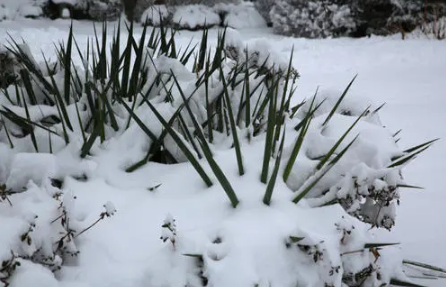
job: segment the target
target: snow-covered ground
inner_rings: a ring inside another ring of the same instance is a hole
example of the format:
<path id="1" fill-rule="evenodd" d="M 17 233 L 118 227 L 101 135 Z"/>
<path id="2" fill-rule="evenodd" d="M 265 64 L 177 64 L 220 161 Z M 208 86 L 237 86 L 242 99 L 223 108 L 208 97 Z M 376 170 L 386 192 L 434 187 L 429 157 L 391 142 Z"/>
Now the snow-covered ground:
<path id="1" fill-rule="evenodd" d="M 245 40 L 265 38 L 284 56 L 288 56 L 294 46 L 295 53 L 294 64 L 301 76 L 297 93 L 302 97 L 311 97 L 318 86 L 321 91 L 342 90 L 355 74 L 359 75 L 347 97 L 367 97 L 378 103 L 388 103 L 381 111 L 382 122 L 393 132 L 402 129 L 400 146 L 407 147 L 435 138 L 443 138 L 403 170 L 409 184 L 424 186 L 425 190 L 403 190 L 396 225 L 391 233 L 379 230 L 381 241 L 402 242 L 401 247 L 405 258 L 446 267 L 446 193 L 444 185 L 446 173 L 446 69 L 446 41 L 418 39 L 402 40 L 398 37 L 376 37 L 361 39 L 335 39 L 317 40 L 295 39 L 272 35 L 270 30 L 240 30 Z M 112 188 L 100 182 L 91 184 L 88 191 L 83 191 L 84 184 L 70 183 L 78 197 L 79 208 L 93 221 L 95 212 L 100 213 L 101 206 L 108 200 L 115 202 L 118 210 L 125 210 L 122 216 L 108 219 L 98 228 L 89 233 L 89 243 L 85 245 L 84 253 L 94 252 L 98 256 L 80 260 L 85 268 L 77 269 L 69 266 L 64 268 L 63 277 L 86 282 L 84 285 L 65 285 L 70 286 L 137 286 L 144 283 L 134 278 L 143 278 L 140 273 L 144 271 L 131 268 L 146 259 L 146 252 L 136 253 L 133 244 L 142 244 L 148 235 L 144 228 L 144 222 L 138 222 L 140 214 L 131 212 L 133 207 L 140 210 L 143 205 L 158 211 L 146 214 L 158 214 L 160 226 L 168 209 L 148 203 L 145 194 L 131 188 L 132 183 L 120 183 L 115 179 Z M 0 43 L 5 43 L 9 33 L 14 39 L 25 39 L 38 60 L 40 52 L 51 53 L 54 42 L 65 40 L 70 21 L 55 20 L 0 22 Z M 90 22 L 74 22 L 77 41 L 82 44 L 93 33 Z M 178 34 L 185 46 L 191 37 L 200 40 L 201 33 L 184 31 Z M 172 214 L 177 220 L 179 229 L 187 230 L 194 226 L 181 226 L 181 218 L 198 215 L 193 212 L 189 214 Z M 132 222 L 143 225 L 138 233 L 126 233 L 126 225 Z M 427 281 L 428 286 L 445 286 L 445 281 Z M 181 189 L 182 182 L 170 182 L 168 187 Z M 147 244 L 155 244 L 158 234 L 147 239 Z M 215 40 L 218 31 L 210 30 L 210 38 Z M 167 257 L 165 262 L 159 262 L 160 267 L 172 264 Z M 105 236 L 109 239 L 106 243 L 93 239 Z M 223 250 L 215 250 L 216 254 L 223 254 L 227 251 Z M 185 197 L 185 204 L 193 204 Z M 260 230 L 257 236 L 266 236 Z M 109 274 L 121 273 L 115 278 Z M 56 286 L 48 280 L 47 286 Z M 175 266 L 171 266 L 175 278 Z M 148 230 L 157 226 L 146 226 Z M 246 213 L 246 221 L 251 216 Z M 128 266 L 122 263 L 129 260 Z M 225 201 L 223 196 L 217 200 Z M 24 274 L 21 280 L 27 280 Z M 151 282 L 158 282 L 156 277 Z M 154 187 L 159 182 L 153 182 Z"/>

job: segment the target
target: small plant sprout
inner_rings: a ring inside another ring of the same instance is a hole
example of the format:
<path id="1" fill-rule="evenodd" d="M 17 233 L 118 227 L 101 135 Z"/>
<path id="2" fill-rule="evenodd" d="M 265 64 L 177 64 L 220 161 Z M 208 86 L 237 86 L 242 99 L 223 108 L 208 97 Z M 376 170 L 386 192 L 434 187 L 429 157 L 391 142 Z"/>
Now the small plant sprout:
<path id="1" fill-rule="evenodd" d="M 98 219 L 89 226 L 81 231 L 73 237 L 75 238 L 79 237 L 79 236 L 87 231 L 97 224 L 102 220 L 108 217 L 110 217 L 114 215 L 117 211 L 114 205 L 111 201 L 109 201 L 105 204 L 104 205 L 105 211 L 100 214 Z"/>
<path id="2" fill-rule="evenodd" d="M 174 250 L 175 250 L 176 246 L 176 244 L 177 230 L 175 221 L 176 221 L 170 213 L 169 212 L 164 220 L 162 227 L 162 233 L 160 238 L 163 242 L 170 241 Z"/>
<path id="3" fill-rule="evenodd" d="M 17 267 L 21 265 L 19 261 L 17 261 L 18 257 L 13 251 L 11 251 L 11 255 L 9 259 L 5 260 L 2 261 L 0 268 L 0 283 L 5 287 L 9 286 L 9 281 L 10 279 L 13 275 L 16 270 Z"/>
<path id="4" fill-rule="evenodd" d="M 14 193 L 12 191 L 7 189 L 6 184 L 1 184 L 0 187 L 0 202 L 5 201 L 7 201 L 12 208 L 12 203 L 9 198 L 10 195 Z"/>

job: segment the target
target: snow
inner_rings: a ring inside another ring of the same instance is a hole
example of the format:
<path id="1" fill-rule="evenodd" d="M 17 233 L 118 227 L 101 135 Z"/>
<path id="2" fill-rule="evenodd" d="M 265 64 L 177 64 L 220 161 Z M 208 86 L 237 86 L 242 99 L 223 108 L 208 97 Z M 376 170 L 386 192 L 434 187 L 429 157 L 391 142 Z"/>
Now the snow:
<path id="1" fill-rule="evenodd" d="M 0 21 L 5 20 L 12 19 L 12 11 L 8 8 L 2 5 L 0 5 Z"/>
<path id="2" fill-rule="evenodd" d="M 171 286 L 200 285 L 200 272 L 210 280 L 209 286 L 314 286 L 319 286 L 321 277 L 340 287 L 340 276 L 326 278 L 329 268 L 342 264 L 345 270 L 358 271 L 375 259 L 369 252 L 340 258 L 339 251 L 351 251 L 369 241 L 402 242 L 401 247 L 383 249 L 379 263 L 384 277 L 398 274 L 398 259 L 405 258 L 446 266 L 446 257 L 437 255 L 446 249 L 446 230 L 444 226 L 446 196 L 442 190 L 446 155 L 446 146 L 442 140 L 406 168 L 403 174 L 408 183 L 427 187 L 423 192 L 401 190 L 401 206 L 397 207 L 396 225 L 392 233 L 375 230 L 368 234 L 366 226 L 346 214 L 340 206 L 308 209 L 314 202 L 310 199 L 296 207 L 289 199 L 295 195 L 282 181 L 278 182 L 271 207 L 260 204 L 265 186 L 259 182 L 259 155 L 264 145 L 259 141 L 242 147 L 248 169 L 243 179 L 236 174 L 233 150 L 215 149 L 216 159 L 235 187 L 241 203 L 235 211 L 230 207 L 223 191 L 218 185 L 206 189 L 191 167 L 184 163 L 168 167 L 153 162 L 132 174 L 123 173 L 122 167 L 143 155 L 143 133 L 133 127 L 116 140 L 95 148 L 92 157 L 82 161 L 75 159 L 76 142 L 53 156 L 42 154 L 24 154 L 25 149 L 32 150 L 31 144 L 22 143 L 20 153 L 10 154 L 6 146 L 0 145 L 0 181 L 5 180 L 16 188 L 28 186 L 27 192 L 11 196 L 12 207 L 0 201 L 0 259 L 8 258 L 10 249 L 24 252 L 24 248 L 40 248 L 50 250 L 61 232 L 66 232 L 58 218 L 55 224 L 49 224 L 66 210 L 71 215 L 70 226 L 78 232 L 90 226 L 102 212 L 113 215 L 79 236 L 67 250 L 78 255 L 66 260 L 56 279 L 47 268 L 25 261 L 10 282 L 12 287 L 34 286 L 36 281 L 46 286 Z M 240 30 L 238 34 L 234 33 L 228 41 L 239 48 L 258 51 L 259 63 L 273 53 L 272 62 L 287 66 L 287 57 L 294 46 L 293 63 L 302 77 L 298 80 L 297 99 L 311 98 L 317 87 L 321 87 L 320 98 L 328 97 L 315 116 L 307 150 L 302 156 L 302 173 L 308 172 L 315 165 L 309 160 L 318 153 L 323 154 L 372 101 L 372 109 L 384 102 L 388 103 L 380 112 L 380 117 L 368 117 L 357 126 L 350 136 L 360 135 L 351 152 L 334 174 L 346 166 L 354 165 L 349 177 L 356 177 L 365 186 L 386 189 L 393 179 L 365 178 L 372 173 L 359 163 L 364 162 L 375 171 L 388 164 L 388 157 L 401 151 L 388 137 L 394 132 L 403 128 L 400 146 L 407 147 L 438 137 L 446 137 L 445 130 L 437 127 L 445 122 L 446 58 L 444 53 L 446 42 L 417 39 L 402 41 L 396 37 L 359 39 L 306 40 L 275 36 L 267 29 L 257 30 Z M 37 61 L 41 60 L 40 50 L 51 52 L 53 41 L 65 39 L 70 20 L 0 22 L 0 36 L 4 40 L 8 32 L 16 39 L 24 38 L 31 44 L 30 49 Z M 340 108 L 351 115 L 336 115 L 325 129 L 320 125 L 347 84 L 357 72 L 358 77 Z M 304 237 L 304 244 L 324 253 L 324 259 L 313 269 L 313 256 L 307 256 L 295 245 L 287 250 L 286 240 L 289 236 Z M 194 79 L 173 59 L 159 58 L 155 64 L 167 71 L 172 67 L 188 82 Z M 34 214 L 40 214 L 31 236 L 34 245 L 28 247 L 12 239 L 28 230 Z M 92 33 L 91 24 L 75 21 L 75 31 L 78 43 L 83 44 Z M 61 202 L 54 198 L 60 190 L 50 185 L 49 177 L 64 178 Z M 191 37 L 200 38 L 200 33 L 181 31 L 178 45 L 187 45 Z M 32 114 L 35 118 L 50 114 L 55 111 L 37 109 Z M 201 255 L 206 267 L 201 271 L 196 258 L 184 254 Z M 347 178 L 339 183 L 341 195 L 351 183 Z M 89 181 L 81 181 L 65 175 L 87 175 Z M 337 176 L 329 176 L 323 185 L 331 186 Z M 287 151 L 293 145 L 296 136 L 288 136 Z M 344 246 L 338 241 L 348 231 L 355 234 L 346 237 Z M 429 280 L 429 286 L 443 286 L 445 282 Z M 171 115 L 167 105 L 161 108 L 163 115 Z M 217 31 L 210 30 L 209 35 L 214 43 Z M 54 266 L 60 264 L 59 258 L 53 258 Z M 21 175 L 32 178 L 32 182 L 25 181 Z M 147 116 L 143 119 L 149 123 L 154 119 Z M 147 190 L 160 183 L 155 191 Z M 380 128 L 381 121 L 388 129 Z"/>
<path id="3" fill-rule="evenodd" d="M 14 190 L 22 190 L 27 185 L 29 180 L 32 180 L 35 184 L 42 185 L 43 181 L 47 180 L 56 173 L 55 157 L 50 154 L 43 154 L 35 153 L 37 154 L 27 153 L 18 153 L 13 156 L 12 162 L 10 166 L 10 173 L 8 178 L 6 181 L 6 185 L 10 188 Z"/>

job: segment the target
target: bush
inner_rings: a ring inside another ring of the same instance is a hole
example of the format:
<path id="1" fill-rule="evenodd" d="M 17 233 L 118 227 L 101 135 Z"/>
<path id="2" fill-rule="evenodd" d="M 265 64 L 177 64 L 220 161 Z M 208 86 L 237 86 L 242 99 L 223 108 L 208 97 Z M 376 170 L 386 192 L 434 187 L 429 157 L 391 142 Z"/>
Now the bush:
<path id="1" fill-rule="evenodd" d="M 175 39 L 176 31 L 162 27 L 149 33 L 144 29 L 140 39 L 134 38 L 132 23 L 126 39 L 122 39 L 119 27 L 108 47 L 106 26 L 86 47 L 78 47 L 71 29 L 67 43 L 58 45 L 56 62 L 37 63 L 24 45 L 14 43 L 9 49 L 23 68 L 19 72 L 19 80 L 2 91 L 0 114 L 0 156 L 9 160 L 0 164 L 6 179 L 0 190 L 0 211 L 11 208 L 21 223 L 4 237 L 17 243 L 11 252 L 1 246 L 0 258 L 3 262 L 0 279 L 7 284 L 14 275 L 17 260 L 39 264 L 54 270 L 70 263 L 69 258 L 78 254 L 76 238 L 115 211 L 114 205 L 108 202 L 96 222 L 87 224 L 70 219 L 73 198 L 63 190 L 64 180 L 74 177 L 79 181 L 90 181 L 92 163 L 105 168 L 106 174 L 96 173 L 96 177 L 135 174 L 154 162 L 170 167 L 178 163 L 176 171 L 193 169 L 206 186 L 222 192 L 233 210 L 224 208 L 224 215 L 215 223 L 224 234 L 210 240 L 194 240 L 194 235 L 185 231 L 180 237 L 173 216 L 168 216 L 162 225 L 162 240 L 172 248 L 159 253 L 178 263 L 180 286 L 198 286 L 218 284 L 231 287 L 246 281 L 255 285 L 264 282 L 308 283 L 317 286 L 381 286 L 391 283 L 408 287 L 407 278 L 396 273 L 404 265 L 381 249 L 393 244 L 372 242 L 368 234 L 370 227 L 390 228 L 394 225 L 395 209 L 399 199 L 399 188 L 405 186 L 400 173 L 401 167 L 431 145 L 432 141 L 404 150 L 398 148 L 392 135 L 382 127 L 377 116 L 380 107 L 354 105 L 345 97 L 354 79 L 341 95 L 325 99 L 315 96 L 307 100 L 292 100 L 298 75 L 292 64 L 292 54 L 288 61 L 273 53 L 266 40 L 259 40 L 246 47 L 235 30 L 220 31 L 216 48 L 208 48 L 207 30 L 203 31 L 201 44 L 179 50 Z M 282 261 L 289 265 L 285 276 L 253 278 L 244 273 L 232 276 L 246 261 L 244 256 L 267 259 L 267 268 L 283 273 Z M 204 209 L 199 218 L 210 217 L 206 212 L 216 210 L 215 202 L 205 201 L 209 193 L 197 194 L 198 187 L 183 185 L 179 193 L 192 188 L 194 205 Z M 163 268 L 170 271 L 164 260 L 154 260 L 156 266 L 149 266 L 149 274 L 168 284 L 169 273 L 158 272 Z M 40 213 L 38 219 L 23 220 L 22 214 L 31 206 Z M 224 159 L 231 158 L 236 171 L 230 172 Z M 229 247 L 234 249 L 228 256 L 219 246 Z M 226 256 L 234 264 L 218 265 Z M 210 230 L 200 226 L 197 233 L 207 234 Z M 80 58 L 80 66 L 72 60 L 75 56 Z M 262 235 L 253 238 L 252 229 Z M 53 225 L 52 233 L 43 233 Z M 126 43 L 122 51 L 121 40 Z M 55 236 L 57 245 L 50 239 Z"/>
<path id="2" fill-rule="evenodd" d="M 317 38 L 332 37 L 348 35 L 356 30 L 356 21 L 349 6 L 336 4 L 341 1 L 317 1 L 315 2 L 282 0 L 275 3 L 270 13 L 270 17 L 273 24 L 274 30 L 276 33 L 289 36 L 313 38 Z"/>
<path id="3" fill-rule="evenodd" d="M 121 0 L 90 0 L 58 1 L 48 0 L 43 5 L 43 12 L 46 17 L 53 19 L 64 17 L 64 11 L 70 11 L 68 16 L 74 19 L 83 19 L 95 21 L 111 21 L 119 18 L 123 10 L 123 6 Z"/>
<path id="4" fill-rule="evenodd" d="M 270 13 L 274 5 L 275 1 L 273 0 L 258 0 L 254 2 L 254 4 L 256 8 L 263 17 L 269 26 L 273 25 L 272 24 L 272 21 L 270 17 Z"/>
<path id="5" fill-rule="evenodd" d="M 163 25 L 177 29 L 198 30 L 213 27 L 222 26 L 240 29 L 243 28 L 261 28 L 266 26 L 265 21 L 253 6 L 252 4 L 248 3 L 234 4 L 220 3 L 213 6 L 209 6 L 201 4 L 179 5 L 153 5 L 145 10 L 141 17 L 141 24 L 158 27 L 163 20 Z"/>
<path id="6" fill-rule="evenodd" d="M 212 8 L 204 5 L 198 4 L 191 5 L 186 5 L 176 6 L 172 18 L 172 25 L 177 28 L 180 29 L 197 30 L 221 25 L 221 20 L 220 15 L 215 12 Z"/>
<path id="7" fill-rule="evenodd" d="M 188 6 L 203 5 L 211 7 L 217 5 L 235 4 L 239 4 L 242 2 L 239 0 L 190 0 L 186 1 L 180 0 L 163 0 L 159 1 L 151 0 L 143 0 L 134 2 L 134 8 L 131 0 L 124 3 L 129 7 L 125 9 L 128 19 L 133 19 L 137 21 L 142 20 L 140 21 L 144 23 L 143 15 L 145 11 L 149 11 L 153 5 L 164 5 L 168 7 L 174 12 L 176 6 Z"/>
<path id="8" fill-rule="evenodd" d="M 372 1 L 344 0 L 320 0 L 314 1 L 282 0 L 276 1 L 271 10 L 269 6 L 261 6 L 262 0 L 257 5 L 261 11 L 270 11 L 269 16 L 276 33 L 298 37 L 318 38 L 325 37 L 350 36 L 358 37 L 372 35 L 388 35 L 403 32 L 410 32 L 423 23 L 429 23 L 446 15 L 446 3 L 433 3 L 419 0 L 403 1 L 382 0 Z"/>

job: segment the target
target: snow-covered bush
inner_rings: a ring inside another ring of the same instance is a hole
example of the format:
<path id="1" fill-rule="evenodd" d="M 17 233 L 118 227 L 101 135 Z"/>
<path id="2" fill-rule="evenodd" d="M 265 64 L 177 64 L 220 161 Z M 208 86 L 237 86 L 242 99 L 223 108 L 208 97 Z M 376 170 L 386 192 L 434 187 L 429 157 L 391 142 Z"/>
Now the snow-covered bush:
<path id="1" fill-rule="evenodd" d="M 255 8 L 253 4 L 248 2 L 237 4 L 218 4 L 213 7 L 223 19 L 223 25 L 229 27 L 237 29 L 250 28 L 263 28 L 267 26 L 266 22 L 262 16 Z"/>
<path id="2" fill-rule="evenodd" d="M 313 38 L 317 38 L 337 36 L 348 35 L 356 30 L 356 21 L 349 6 L 337 4 L 336 0 L 313 1 L 287 0 L 280 0 L 275 2 L 274 6 L 270 13 L 270 18 L 276 33 L 284 35 L 293 36 Z"/>
<path id="3" fill-rule="evenodd" d="M 239 0 L 190 0 L 186 1 L 182 0 L 166 0 L 162 1 L 148 0 L 140 0 L 135 2 L 133 7 L 129 7 L 133 5 L 131 5 L 132 1 L 123 2 L 129 6 L 126 10 L 126 14 L 137 21 L 141 20 L 143 24 L 145 19 L 144 20 L 143 14 L 151 10 L 152 5 L 165 5 L 174 12 L 176 6 L 203 5 L 210 7 L 217 5 L 238 4 L 242 2 Z"/>
<path id="4" fill-rule="evenodd" d="M 194 5 L 199 4 L 201 5 L 212 6 L 220 4 L 238 4 L 242 2 L 241 0 L 165 0 L 166 4 L 169 5 L 175 6 L 182 5 Z"/>
<path id="5" fill-rule="evenodd" d="M 242 3 L 238 4 L 226 3 L 220 3 L 213 6 L 209 6 L 200 4 L 182 5 L 153 5 L 145 10 L 140 19 L 142 24 L 156 27 L 160 25 L 162 18 L 164 26 L 173 27 L 179 29 L 185 29 L 194 30 L 218 26 L 225 26 L 238 29 L 249 28 L 261 28 L 266 26 L 266 22 L 254 7 L 252 3 Z"/>
<path id="6" fill-rule="evenodd" d="M 0 99 L 0 159 L 0 180 L 7 182 L 0 190 L 0 221 L 3 234 L 0 238 L 0 261 L 6 262 L 0 270 L 0 279 L 7 283 L 19 280 L 21 268 L 40 265 L 57 272 L 58 267 L 80 268 L 90 260 L 75 264 L 68 259 L 86 246 L 94 253 L 93 237 L 83 234 L 98 222 L 114 214 L 115 206 L 108 202 L 101 213 L 92 205 L 104 190 L 123 198 L 136 194 L 137 204 L 127 203 L 127 219 L 138 222 L 139 235 L 130 234 L 127 244 L 138 245 L 138 253 L 149 255 L 136 263 L 144 277 L 136 286 L 329 286 L 342 287 L 366 286 L 375 287 L 408 281 L 402 270 L 403 261 L 389 243 L 379 243 L 370 232 L 370 227 L 390 228 L 394 225 L 400 187 L 405 185 L 400 173 L 400 168 L 433 143 L 429 142 L 402 151 L 396 144 L 394 136 L 383 127 L 378 118 L 379 107 L 348 99 L 347 93 L 352 81 L 342 95 L 293 99 L 298 74 L 292 65 L 293 59 L 283 59 L 265 39 L 245 43 L 234 29 L 221 31 L 216 46 L 209 49 L 206 29 L 197 49 L 189 47 L 180 50 L 174 38 L 175 31 L 168 32 L 164 27 L 147 35 L 145 28 L 140 39 L 134 39 L 132 24 L 122 51 L 119 29 L 108 47 L 106 29 L 88 56 L 75 46 L 72 30 L 66 43 L 58 46 L 58 62 L 37 63 L 24 45 L 15 44 L 10 49 L 23 67 L 18 81 L 2 91 Z M 83 202 L 95 210 L 93 216 L 75 210 L 73 192 L 86 191 L 93 203 Z M 106 287 L 117 275 L 110 271 L 102 284 Z M 173 210 L 163 222 L 159 214 L 165 207 Z M 120 218 L 126 234 L 129 221 Z M 118 231 L 101 240 L 115 240 Z M 144 186 L 142 194 L 135 190 L 135 184 Z M 145 213 L 132 213 L 140 204 Z M 75 239 L 81 235 L 86 237 L 81 243 Z M 107 251 L 107 264 L 113 261 Z M 24 267 L 16 267 L 17 259 Z"/>
<path id="7" fill-rule="evenodd" d="M 275 0 L 256 0 L 254 3 L 254 4 L 256 8 L 268 24 L 268 25 L 272 25 L 271 19 L 270 17 L 270 13 L 275 3 Z"/>
<path id="8" fill-rule="evenodd" d="M 348 0 L 316 0 L 312 1 L 294 0 L 282 0 L 271 3 L 267 1 L 260 1 L 256 4 L 259 10 L 265 18 L 271 21 L 276 33 L 301 37 L 308 37 L 313 38 L 339 36 L 352 36 L 359 37 L 373 34 L 378 35 L 385 35 L 410 32 L 424 23 L 429 23 L 446 15 L 446 2 L 435 3 L 419 0 L 402 1 L 398 0 L 380 0 L 370 1 Z M 268 16 L 263 15 L 269 10 Z"/>
<path id="9" fill-rule="evenodd" d="M 0 286 L 7 286 L 14 278 L 14 273 L 24 262 L 43 266 L 53 272 L 57 272 L 63 265 L 74 261 L 79 252 L 77 247 L 78 237 L 93 227 L 106 217 L 112 216 L 116 210 L 112 203 L 108 202 L 104 205 L 105 211 L 101 212 L 95 222 L 85 222 L 74 217 L 76 198 L 69 194 L 63 194 L 59 188 L 55 187 L 49 178 L 42 177 L 38 187 L 31 179 L 26 186 L 26 192 L 14 192 L 4 184 L 0 184 L 0 221 L 2 228 L 2 235 L 0 249 L 0 260 L 2 264 L 0 268 Z M 26 165 L 30 156 L 37 160 L 40 155 L 23 154 L 21 158 L 22 167 Z M 39 166 L 33 166 L 39 168 L 45 167 L 46 161 L 42 161 Z M 22 175 L 26 174 L 26 170 L 20 170 Z M 50 157 L 50 154 L 43 154 L 42 157 Z M 21 286 L 17 282 L 14 286 Z"/>
<path id="10" fill-rule="evenodd" d="M 446 17 L 443 17 L 429 23 L 426 23 L 422 24 L 418 31 L 415 31 L 414 34 L 416 34 L 419 30 L 423 34 L 429 38 L 434 39 L 442 40 L 446 39 Z"/>
<path id="11" fill-rule="evenodd" d="M 191 5 L 186 5 L 176 6 L 172 18 L 172 22 L 173 26 L 179 29 L 185 29 L 194 30 L 207 28 L 221 25 L 221 20 L 220 15 L 215 12 L 211 7 L 199 4 L 195 4 Z"/>
<path id="12" fill-rule="evenodd" d="M 43 17 L 43 11 L 42 6 L 49 0 L 2 0 L 0 4 L 0 21 L 5 20 L 13 20 L 19 18 L 31 18 L 33 19 Z"/>
<path id="13" fill-rule="evenodd" d="M 84 19 L 96 21 L 106 21 L 118 19 L 123 9 L 121 0 L 48 0 L 43 6 L 43 11 L 46 17 L 54 19 L 63 17 L 64 10 L 69 10 L 69 16 L 74 19 Z"/>
<path id="14" fill-rule="evenodd" d="M 143 25 L 147 25 L 156 27 L 160 26 L 161 23 L 170 23 L 172 15 L 172 11 L 171 11 L 164 5 L 154 5 L 149 7 L 149 8 L 145 10 L 141 17 L 141 22 Z"/>

